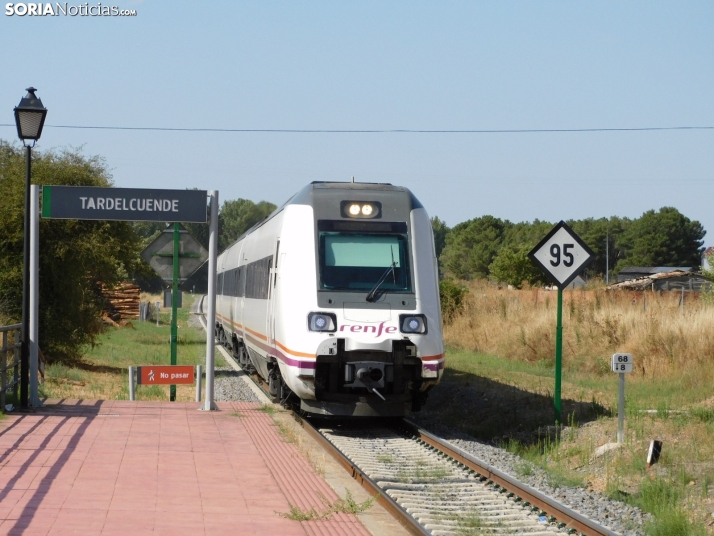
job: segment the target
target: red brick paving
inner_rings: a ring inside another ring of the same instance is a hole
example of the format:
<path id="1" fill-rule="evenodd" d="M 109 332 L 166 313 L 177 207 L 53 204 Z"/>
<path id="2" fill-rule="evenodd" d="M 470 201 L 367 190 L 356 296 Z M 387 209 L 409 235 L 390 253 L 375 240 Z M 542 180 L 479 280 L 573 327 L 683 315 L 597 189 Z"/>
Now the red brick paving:
<path id="1" fill-rule="evenodd" d="M 14 535 L 206 534 L 301 535 L 369 535 L 354 515 L 338 514 L 324 521 L 297 522 L 278 515 L 289 511 L 291 504 L 306 510 L 325 510 L 323 499 L 332 502 L 338 498 L 334 491 L 320 478 L 293 445 L 282 440 L 270 416 L 258 410 L 259 405 L 247 403 L 220 403 L 221 412 L 197 412 L 195 403 L 54 400 L 35 413 L 11 414 L 0 423 L 0 533 Z"/>

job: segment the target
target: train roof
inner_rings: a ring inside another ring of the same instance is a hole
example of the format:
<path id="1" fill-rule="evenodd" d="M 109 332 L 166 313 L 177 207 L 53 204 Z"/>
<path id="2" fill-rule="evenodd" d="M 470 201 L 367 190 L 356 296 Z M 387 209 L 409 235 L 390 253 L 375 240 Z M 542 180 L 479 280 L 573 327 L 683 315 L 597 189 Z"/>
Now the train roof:
<path id="1" fill-rule="evenodd" d="M 289 205 L 307 205 L 315 207 L 317 203 L 338 202 L 345 199 L 346 192 L 354 191 L 361 192 L 373 192 L 395 198 L 404 196 L 408 196 L 411 210 L 424 207 L 408 188 L 387 183 L 313 181 L 295 194 L 264 219 L 257 223 L 245 232 L 232 243 L 238 242 L 271 219 Z"/>

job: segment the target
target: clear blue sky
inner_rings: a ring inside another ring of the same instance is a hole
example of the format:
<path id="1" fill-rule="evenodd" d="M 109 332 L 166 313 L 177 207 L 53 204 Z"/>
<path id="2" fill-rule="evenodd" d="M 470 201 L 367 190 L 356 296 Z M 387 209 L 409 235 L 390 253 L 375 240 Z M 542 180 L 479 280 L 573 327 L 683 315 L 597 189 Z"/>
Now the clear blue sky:
<path id="1" fill-rule="evenodd" d="M 109 1 L 105 4 L 138 11 L 136 17 L 24 17 L 0 15 L 0 123 L 13 124 L 12 109 L 32 84 L 49 110 L 47 125 L 289 129 L 525 129 L 678 126 L 714 126 L 714 3 L 710 2 L 238 2 Z M 348 180 L 390 182 L 411 188 L 430 212 L 452 224 L 487 213 L 514 221 L 638 215 L 649 209 L 672 205 L 709 229 L 708 244 L 714 244 L 714 131 L 487 134 L 387 134 L 196 133 L 76 130 L 46 127 L 39 145 L 42 149 L 84 145 L 85 154 L 105 156 L 117 186 L 218 189 L 222 199 L 265 199 L 279 204 L 311 180 Z M 0 138 L 16 139 L 13 127 L 0 127 Z"/>

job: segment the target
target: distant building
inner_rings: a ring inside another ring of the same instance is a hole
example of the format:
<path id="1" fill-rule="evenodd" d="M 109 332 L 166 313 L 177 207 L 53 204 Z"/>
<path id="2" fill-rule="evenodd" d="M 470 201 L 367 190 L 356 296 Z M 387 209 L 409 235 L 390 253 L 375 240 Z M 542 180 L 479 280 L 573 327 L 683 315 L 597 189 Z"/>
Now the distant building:
<path id="1" fill-rule="evenodd" d="M 692 271 L 692 267 L 626 267 L 618 273 L 618 282 L 607 289 L 640 290 L 680 290 L 699 292 L 703 286 L 711 288 L 712 282 L 709 278 Z"/>
<path id="2" fill-rule="evenodd" d="M 712 267 L 707 257 L 713 254 L 714 254 L 714 247 L 708 247 L 704 252 L 702 255 L 701 264 L 702 270 L 706 270 L 708 271 L 712 269 Z"/>
<path id="3" fill-rule="evenodd" d="M 692 267 L 625 267 L 618 273 L 617 278 L 618 283 L 644 277 L 648 277 L 655 274 L 675 272 L 692 272 Z"/>

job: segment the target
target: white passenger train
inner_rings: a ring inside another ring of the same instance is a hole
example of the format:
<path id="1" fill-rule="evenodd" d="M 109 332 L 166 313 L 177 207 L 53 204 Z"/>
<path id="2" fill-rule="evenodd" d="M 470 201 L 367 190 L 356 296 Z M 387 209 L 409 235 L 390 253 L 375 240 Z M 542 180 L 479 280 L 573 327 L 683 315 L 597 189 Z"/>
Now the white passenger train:
<path id="1" fill-rule="evenodd" d="M 344 416 L 403 416 L 419 409 L 426 399 L 428 390 L 440 381 L 444 364 L 437 268 L 432 230 L 427 212 L 408 189 L 387 184 L 313 182 L 227 248 L 218 258 L 216 333 L 246 368 L 252 368 L 269 383 L 271 394 L 283 400 L 298 397 L 302 411 L 313 414 Z"/>

